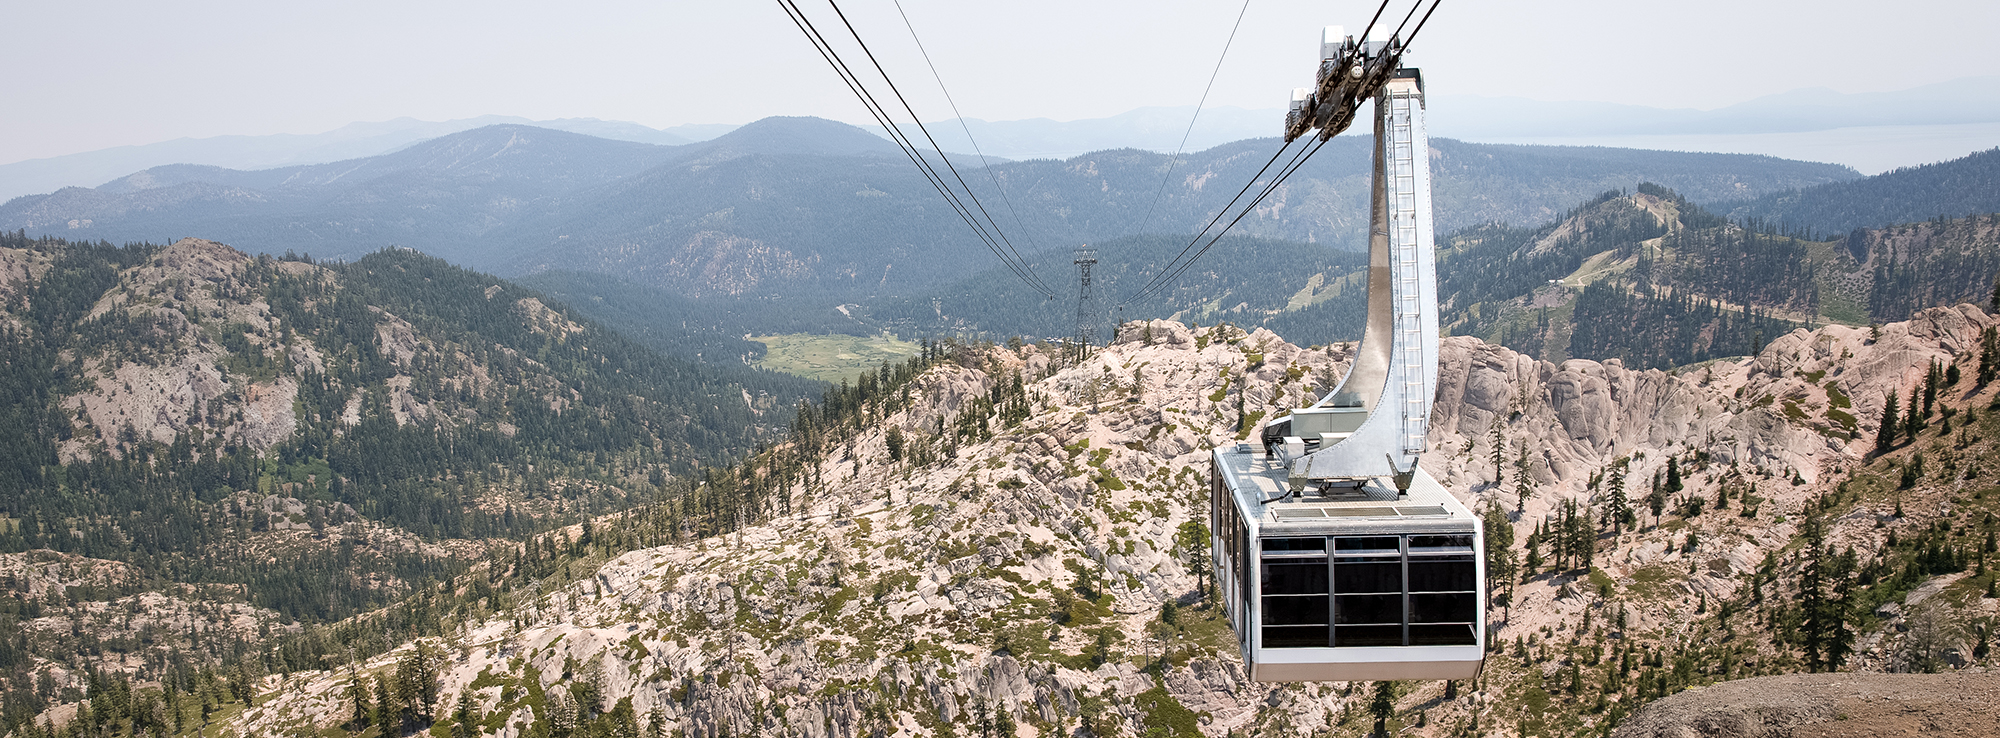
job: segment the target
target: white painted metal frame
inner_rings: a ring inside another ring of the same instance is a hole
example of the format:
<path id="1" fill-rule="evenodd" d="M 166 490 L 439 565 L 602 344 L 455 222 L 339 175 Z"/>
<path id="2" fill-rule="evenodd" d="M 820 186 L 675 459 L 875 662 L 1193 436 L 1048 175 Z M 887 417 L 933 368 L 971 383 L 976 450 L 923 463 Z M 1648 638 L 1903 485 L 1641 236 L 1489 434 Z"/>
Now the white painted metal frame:
<path id="1" fill-rule="evenodd" d="M 1376 96 L 1375 149 L 1370 245 L 1368 316 L 1354 362 L 1341 384 L 1314 407 L 1332 407 L 1337 398 L 1356 396 L 1369 415 L 1351 435 L 1300 457 L 1288 459 L 1289 474 L 1294 488 L 1308 483 L 1357 484 L 1371 478 L 1390 478 L 1406 490 L 1426 445 L 1428 416 L 1435 396 L 1439 336 L 1428 140 L 1424 120 L 1424 97 L 1419 78 L 1411 74 L 1390 79 Z"/>

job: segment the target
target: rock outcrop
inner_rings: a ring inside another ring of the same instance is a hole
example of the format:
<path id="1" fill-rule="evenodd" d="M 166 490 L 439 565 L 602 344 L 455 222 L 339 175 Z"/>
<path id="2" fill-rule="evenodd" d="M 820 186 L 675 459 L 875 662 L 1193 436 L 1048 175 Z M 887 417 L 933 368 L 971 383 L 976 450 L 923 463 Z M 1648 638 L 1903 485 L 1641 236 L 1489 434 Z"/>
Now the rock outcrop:
<path id="1" fill-rule="evenodd" d="M 1617 738 L 1870 738 L 1881 736 L 1991 736 L 2000 734 L 2000 673 L 1933 674 L 1825 673 L 1763 677 L 1722 683 L 1669 696 L 1643 708 L 1613 734 Z"/>

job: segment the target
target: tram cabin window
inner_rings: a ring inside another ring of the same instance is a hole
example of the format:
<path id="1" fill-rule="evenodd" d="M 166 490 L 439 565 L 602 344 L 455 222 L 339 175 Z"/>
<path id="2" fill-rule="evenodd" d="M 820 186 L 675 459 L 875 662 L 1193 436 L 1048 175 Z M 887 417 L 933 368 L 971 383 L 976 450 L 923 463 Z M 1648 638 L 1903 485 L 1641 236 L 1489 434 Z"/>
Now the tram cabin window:
<path id="1" fill-rule="evenodd" d="M 1478 612 L 1477 567 L 1472 534 L 1434 535 L 1269 538 L 1258 541 L 1261 558 L 1261 622 L 1264 648 L 1476 645 Z"/>
<path id="2" fill-rule="evenodd" d="M 1324 647 L 1328 642 L 1328 573 L 1324 537 L 1264 539 L 1260 541 L 1261 561 L 1263 643 L 1265 647 Z"/>
<path id="3" fill-rule="evenodd" d="M 1476 643 L 1478 598 L 1477 591 L 1477 565 L 1471 535 L 1444 535 L 1440 536 L 1410 536 L 1408 558 L 1410 623 L 1408 636 L 1410 645 L 1456 645 Z"/>

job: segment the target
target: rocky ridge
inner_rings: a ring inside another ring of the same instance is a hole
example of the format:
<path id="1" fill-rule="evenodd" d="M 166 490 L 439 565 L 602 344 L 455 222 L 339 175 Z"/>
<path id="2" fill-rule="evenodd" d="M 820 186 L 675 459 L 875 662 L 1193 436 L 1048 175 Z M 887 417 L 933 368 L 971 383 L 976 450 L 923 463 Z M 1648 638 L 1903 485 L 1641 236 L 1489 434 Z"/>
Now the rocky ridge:
<path id="1" fill-rule="evenodd" d="M 525 736 L 567 708 L 558 685 L 589 684 L 605 709 L 625 699 L 637 721 L 699 736 L 756 731 L 809 736 L 941 735 L 1002 713 L 1038 734 L 1086 729 L 1092 734 L 1313 734 L 1359 718 L 1367 698 L 1347 685 L 1246 684 L 1229 636 L 1210 610 L 1184 606 L 1179 623 L 1162 628 L 1162 606 L 1199 601 L 1188 553 L 1175 540 L 1183 525 L 1206 518 L 1206 449 L 1247 437 L 1259 416 L 1303 403 L 1338 377 L 1346 358 L 1341 347 L 1301 348 L 1268 333 L 1157 322 L 1124 330 L 1115 344 L 1072 366 L 1034 348 L 977 350 L 933 369 L 915 385 L 911 407 L 880 419 L 819 464 L 820 485 L 793 490 L 798 514 L 725 536 L 629 552 L 494 619 L 469 623 L 444 642 L 443 702 L 469 693 L 490 732 Z M 1510 607 L 1492 614 L 1503 641 L 1534 635 L 1580 638 L 1616 599 L 1621 632 L 1656 643 L 1687 643 L 1710 603 L 1737 595 L 1765 555 L 1786 548 L 1810 502 L 1862 462 L 1884 396 L 1905 391 L 1936 360 L 1962 360 L 1995 319 L 1970 306 L 1933 309 L 1879 330 L 1834 326 L 1782 336 L 1757 356 L 1662 372 L 1580 360 L 1549 364 L 1467 337 L 1445 341 L 1427 468 L 1472 507 L 1510 509 L 1522 536 L 1568 501 L 1591 503 L 1605 474 L 1625 474 L 1639 491 L 1675 457 L 1692 487 L 1756 489 L 1756 514 L 1700 517 L 1598 537 L 1597 565 L 1607 597 L 1581 596 L 1578 576 L 1540 576 L 1518 586 Z M 1017 371 L 1028 378 L 1035 414 L 931 467 L 890 459 L 890 429 L 920 438 Z M 226 727 L 241 736 L 340 723 L 346 672 L 304 672 L 268 683 L 268 698 Z M 1445 700 L 1442 684 L 1414 684 L 1399 701 L 1422 735 L 1463 729 L 1479 704 L 1512 699 L 1555 672 L 1506 665 L 1496 658 L 1478 688 Z M 1533 480 L 1528 500 L 1492 480 L 1518 468 Z M 356 665 L 364 673 L 391 670 L 402 651 Z M 1831 534 L 1863 539 L 1859 522 Z"/>

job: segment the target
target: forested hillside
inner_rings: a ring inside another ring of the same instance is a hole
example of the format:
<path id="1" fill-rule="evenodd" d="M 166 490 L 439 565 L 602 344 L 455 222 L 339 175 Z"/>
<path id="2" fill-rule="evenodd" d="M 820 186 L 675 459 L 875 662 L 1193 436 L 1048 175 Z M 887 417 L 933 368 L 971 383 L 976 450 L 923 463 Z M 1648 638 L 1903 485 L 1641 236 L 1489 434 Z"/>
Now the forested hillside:
<path id="1" fill-rule="evenodd" d="M 1547 360 L 1620 358 L 1630 366 L 1665 368 L 1754 353 L 1765 343 L 1798 327 L 1837 321 L 1855 325 L 1894 322 L 1926 306 L 1989 301 L 2000 273 L 2000 214 L 1916 223 L 1821 240 L 1759 220 L 1733 221 L 1703 209 L 1669 188 L 1643 182 L 1634 190 L 1608 190 L 1536 228 L 1493 223 L 1466 228 L 1439 239 L 1440 300 L 1444 325 L 1450 334 L 1475 335 Z M 1158 269 L 1189 245 L 1185 237 L 1145 236 L 1097 243 L 1092 289 L 1104 316 L 1097 332 L 1106 339 L 1111 321 L 1160 318 L 1267 328 L 1309 345 L 1356 339 L 1364 312 L 1360 254 L 1318 245 L 1234 236 L 1221 241 L 1162 291 L 1127 303 Z M 713 318 L 739 335 L 765 320 L 801 332 L 893 330 L 906 336 L 1061 337 L 1074 333 L 1076 280 L 1071 249 L 1030 252 L 1027 262 L 1063 294 L 1057 301 L 1025 295 L 1012 274 L 996 266 L 916 296 L 863 301 L 841 312 L 784 300 L 755 301 L 729 317 Z M 596 311 L 652 291 L 571 278 L 579 304 Z M 658 293 L 648 302 L 658 315 L 720 315 L 691 300 L 682 305 Z"/>
<path id="2" fill-rule="evenodd" d="M 1635 192 L 1610 191 L 1573 211 L 1563 219 L 1532 230 L 1491 224 L 1447 236 L 1440 248 L 1440 292 L 1448 328 L 1455 333 L 1479 335 L 1540 358 L 1619 358 L 1634 366 L 1667 367 L 1756 352 L 1766 342 L 1797 327 L 1827 322 L 1862 324 L 1898 321 L 1924 307 L 1987 301 L 2000 273 L 2000 215 L 1907 224 L 1879 230 L 1859 229 L 1832 241 L 1756 219 L 1729 221 L 1656 184 L 1641 184 Z"/>
<path id="3" fill-rule="evenodd" d="M 1688 192 L 1695 200 L 1712 203 L 1711 208 L 1737 219 L 1755 219 L 1775 223 L 1789 230 L 1799 230 L 1830 237 L 1859 228 L 1885 228 L 1901 224 L 2000 212 L 2000 147 L 1943 162 L 1903 168 L 1874 176 L 1766 194 L 1752 199 L 1714 199 Z"/>
<path id="4" fill-rule="evenodd" d="M 1883 323 L 1927 306 L 1965 302 L 1984 303 L 2000 296 L 2000 212 L 1954 219 L 1941 218 L 1880 229 L 1856 229 L 1836 243 L 1862 262 L 1857 271 L 1840 279 L 1834 287 L 1856 303 L 1866 305 L 1870 319 Z"/>
<path id="5" fill-rule="evenodd" d="M 1638 192 L 1608 191 L 1544 226 L 1526 229 L 1494 224 L 1469 228 L 1447 237 L 1439 256 L 1441 308 L 1448 332 L 1481 336 L 1539 357 L 1623 358 L 1632 366 L 1667 367 L 1750 352 L 1817 314 L 1821 273 L 1815 262 L 1835 250 L 1821 242 L 1811 254 L 1799 239 L 1729 223 L 1657 185 L 1643 184 Z M 1314 245 L 1243 237 L 1225 239 L 1160 293 L 1120 306 L 1186 245 L 1185 238 L 1143 237 L 1100 243 L 1092 288 L 1109 320 L 1159 318 L 1269 328 L 1309 346 L 1358 339 L 1365 311 L 1364 256 Z M 939 291 L 866 310 L 867 320 L 909 335 L 1066 336 L 1075 331 L 1074 303 L 1022 299 L 1005 271 L 993 268 Z M 1040 274 L 1065 274 L 1069 297 L 1074 296 L 1074 268 L 1067 250 L 1032 254 L 1028 260 Z"/>
<path id="6" fill-rule="evenodd" d="M 341 619 L 399 601 L 461 571 L 494 541 L 520 537 L 646 500 L 676 477 L 730 462 L 774 437 L 815 383 L 743 370 L 729 374 L 660 356 L 511 284 L 407 250 L 381 251 L 347 265 L 245 255 L 221 244 L 190 239 L 166 246 L 77 243 L 9 234 L 0 239 L 0 564 L 9 585 L 0 596 L 0 673 L 7 721 L 17 721 L 108 668 L 152 680 L 179 669 L 212 668 L 305 624 Z"/>
<path id="7" fill-rule="evenodd" d="M 1635 192 L 1608 191 L 1549 225 L 1527 229 L 1492 224 L 1448 236 L 1439 250 L 1440 296 L 1444 325 L 1454 334 L 1477 335 L 1545 360 L 1620 358 L 1630 366 L 1665 368 L 1720 357 L 1755 353 L 1766 341 L 1816 319 L 1820 309 L 1816 261 L 1830 249 L 1811 254 L 1800 237 L 1771 233 L 1761 223 L 1732 223 L 1692 205 L 1670 189 L 1642 183 Z"/>

